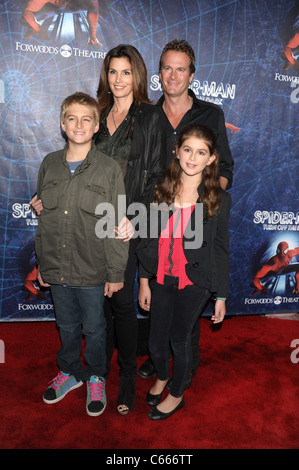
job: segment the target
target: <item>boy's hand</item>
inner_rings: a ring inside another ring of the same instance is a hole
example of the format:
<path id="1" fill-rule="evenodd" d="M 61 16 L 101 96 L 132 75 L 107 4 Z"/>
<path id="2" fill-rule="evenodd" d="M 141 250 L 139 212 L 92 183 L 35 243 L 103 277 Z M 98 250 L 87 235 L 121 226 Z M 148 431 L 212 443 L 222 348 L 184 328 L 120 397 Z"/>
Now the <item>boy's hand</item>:
<path id="1" fill-rule="evenodd" d="M 37 199 L 37 195 L 35 195 L 30 201 L 29 203 L 33 208 L 36 212 L 39 216 L 43 209 L 42 201 Z"/>
<path id="2" fill-rule="evenodd" d="M 115 283 L 111 283 L 107 282 L 105 283 L 104 292 L 104 296 L 111 298 L 114 292 L 118 292 L 120 290 L 124 287 L 124 283 L 123 282 Z"/>
<path id="3" fill-rule="evenodd" d="M 38 265 L 37 272 L 37 279 L 39 283 L 42 287 L 50 287 L 50 284 L 44 282 L 41 276 L 39 267 Z"/>

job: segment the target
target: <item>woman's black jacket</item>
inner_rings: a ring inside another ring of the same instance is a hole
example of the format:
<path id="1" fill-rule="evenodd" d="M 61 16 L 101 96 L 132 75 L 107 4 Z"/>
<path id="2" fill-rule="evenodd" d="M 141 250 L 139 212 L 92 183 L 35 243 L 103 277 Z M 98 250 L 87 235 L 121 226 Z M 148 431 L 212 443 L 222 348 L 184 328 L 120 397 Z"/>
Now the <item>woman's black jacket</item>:
<path id="1" fill-rule="evenodd" d="M 152 104 L 142 103 L 137 107 L 132 138 L 132 145 L 125 176 L 125 185 L 127 201 L 127 206 L 133 202 L 141 202 L 148 207 L 154 184 L 165 168 L 167 151 L 166 144 L 167 144 L 165 126 L 161 110 Z"/>

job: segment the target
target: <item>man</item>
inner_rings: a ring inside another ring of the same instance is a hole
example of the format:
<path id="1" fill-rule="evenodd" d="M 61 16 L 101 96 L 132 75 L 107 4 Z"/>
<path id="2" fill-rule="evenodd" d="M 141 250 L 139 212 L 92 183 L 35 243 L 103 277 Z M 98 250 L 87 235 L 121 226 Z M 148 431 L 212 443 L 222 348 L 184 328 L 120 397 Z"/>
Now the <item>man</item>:
<path id="1" fill-rule="evenodd" d="M 212 129 L 215 133 L 217 137 L 217 147 L 220 157 L 219 167 L 220 185 L 224 190 L 231 187 L 233 177 L 232 173 L 233 167 L 233 161 L 228 142 L 223 111 L 220 107 L 212 103 L 197 99 L 194 93 L 189 87 L 194 77 L 195 69 L 195 55 L 193 49 L 187 41 L 183 40 L 173 40 L 166 45 L 163 50 L 160 58 L 159 67 L 159 74 L 160 80 L 163 90 L 163 95 L 156 104 L 164 111 L 164 116 L 167 122 L 167 146 L 168 150 L 167 163 L 168 164 L 174 151 L 174 146 L 177 135 L 182 127 L 193 122 L 198 122 Z M 200 322 L 198 321 L 193 330 L 192 339 L 193 360 L 191 372 L 185 388 L 191 386 L 192 378 L 196 373 L 200 358 L 199 342 L 200 330 Z M 155 370 L 152 362 L 149 357 L 140 367 L 138 371 L 138 375 L 143 378 L 152 378 L 155 374 Z"/>

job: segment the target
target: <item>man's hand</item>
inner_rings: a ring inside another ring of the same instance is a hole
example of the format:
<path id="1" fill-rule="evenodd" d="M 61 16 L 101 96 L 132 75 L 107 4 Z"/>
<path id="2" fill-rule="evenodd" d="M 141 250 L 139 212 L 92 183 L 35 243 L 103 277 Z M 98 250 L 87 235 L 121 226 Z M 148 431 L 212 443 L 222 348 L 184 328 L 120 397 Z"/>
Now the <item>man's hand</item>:
<path id="1" fill-rule="evenodd" d="M 146 311 L 150 311 L 151 299 L 151 290 L 149 286 L 149 283 L 148 279 L 144 278 L 140 278 L 140 284 L 139 288 L 138 297 L 139 304 L 142 309 Z"/>

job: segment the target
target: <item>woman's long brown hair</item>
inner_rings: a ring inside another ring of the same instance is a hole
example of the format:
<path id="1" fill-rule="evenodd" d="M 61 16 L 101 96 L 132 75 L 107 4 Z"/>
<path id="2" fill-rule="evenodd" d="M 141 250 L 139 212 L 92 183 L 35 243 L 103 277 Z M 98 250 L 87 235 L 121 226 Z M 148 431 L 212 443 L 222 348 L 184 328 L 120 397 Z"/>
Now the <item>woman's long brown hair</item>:
<path id="1" fill-rule="evenodd" d="M 108 75 L 111 59 L 116 58 L 127 58 L 131 64 L 133 79 L 133 95 L 138 104 L 145 102 L 150 104 L 147 87 L 147 70 L 143 59 L 140 53 L 134 46 L 125 44 L 120 44 L 109 51 L 105 57 L 101 71 L 97 93 L 97 97 L 100 113 L 100 121 L 113 104 L 113 95 L 110 91 L 108 80 Z"/>
<path id="2" fill-rule="evenodd" d="M 207 219 L 215 215 L 220 205 L 223 193 L 219 183 L 218 164 L 218 157 L 216 149 L 216 137 L 213 131 L 205 126 L 197 123 L 191 123 L 182 129 L 177 140 L 175 148 L 175 153 L 169 166 L 166 170 L 164 177 L 157 186 L 154 193 L 153 202 L 159 204 L 164 202 L 170 205 L 174 203 L 175 197 L 179 194 L 182 185 L 181 178 L 181 174 L 182 170 L 177 155 L 180 148 L 187 139 L 191 137 L 195 137 L 203 140 L 209 148 L 210 154 L 216 156 L 215 160 L 203 170 L 201 184 L 203 187 L 200 200 L 205 206 L 207 210 Z"/>

